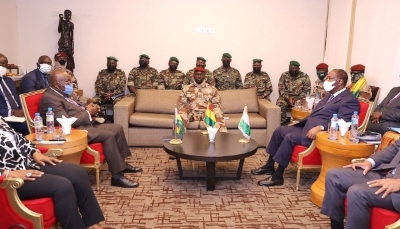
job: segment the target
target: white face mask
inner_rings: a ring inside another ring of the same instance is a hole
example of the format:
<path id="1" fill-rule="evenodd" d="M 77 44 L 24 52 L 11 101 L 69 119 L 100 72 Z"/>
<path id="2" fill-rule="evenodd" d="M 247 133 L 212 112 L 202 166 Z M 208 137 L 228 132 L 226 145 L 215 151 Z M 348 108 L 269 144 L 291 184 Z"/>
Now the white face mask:
<path id="1" fill-rule="evenodd" d="M 323 86 L 324 90 L 327 92 L 329 92 L 335 88 L 337 86 L 333 86 L 333 84 L 337 81 L 332 81 L 330 82 L 326 80 L 325 79 Z"/>
<path id="2" fill-rule="evenodd" d="M 43 74 L 47 74 L 50 73 L 51 69 L 51 65 L 45 64 L 39 64 L 40 66 L 39 71 L 43 73 Z"/>
<path id="3" fill-rule="evenodd" d="M 4 67 L 0 66 L 0 76 L 2 76 L 6 75 L 7 71 L 8 70 Z"/>

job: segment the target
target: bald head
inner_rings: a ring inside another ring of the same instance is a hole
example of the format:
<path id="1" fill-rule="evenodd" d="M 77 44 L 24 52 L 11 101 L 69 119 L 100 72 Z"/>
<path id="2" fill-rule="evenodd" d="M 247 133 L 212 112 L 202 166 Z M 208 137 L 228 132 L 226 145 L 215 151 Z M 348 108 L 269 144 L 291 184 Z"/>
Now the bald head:
<path id="1" fill-rule="evenodd" d="M 69 74 L 63 69 L 59 68 L 53 70 L 50 75 L 49 82 L 50 80 L 50 86 L 51 86 L 56 89 L 57 83 L 63 82 L 67 82 L 66 81 L 70 80 Z"/>
<path id="2" fill-rule="evenodd" d="M 8 58 L 4 55 L 0 53 L 0 66 L 7 67 L 8 62 Z"/>

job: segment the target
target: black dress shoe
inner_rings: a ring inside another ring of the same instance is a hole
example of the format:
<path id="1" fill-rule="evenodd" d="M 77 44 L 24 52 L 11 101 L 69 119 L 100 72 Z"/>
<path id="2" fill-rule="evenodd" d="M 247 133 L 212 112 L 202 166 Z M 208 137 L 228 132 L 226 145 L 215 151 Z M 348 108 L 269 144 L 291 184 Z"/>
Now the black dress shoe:
<path id="1" fill-rule="evenodd" d="M 142 168 L 138 167 L 133 167 L 132 165 L 128 164 L 126 164 L 126 169 L 121 173 L 135 173 L 142 172 Z"/>
<path id="2" fill-rule="evenodd" d="M 271 178 L 269 178 L 267 179 L 258 181 L 257 185 L 258 184 L 260 186 L 279 186 L 283 185 L 284 181 L 282 177 L 282 179 L 278 179 L 273 181 Z"/>
<path id="3" fill-rule="evenodd" d="M 135 188 L 139 186 L 139 183 L 135 182 L 134 182 L 130 180 L 124 176 L 121 175 L 120 177 L 116 178 L 111 178 L 111 185 L 114 186 L 126 188 Z"/>
<path id="4" fill-rule="evenodd" d="M 275 172 L 274 169 L 261 167 L 256 169 L 251 170 L 251 173 L 254 175 L 261 175 L 263 174 L 267 175 L 271 175 Z"/>

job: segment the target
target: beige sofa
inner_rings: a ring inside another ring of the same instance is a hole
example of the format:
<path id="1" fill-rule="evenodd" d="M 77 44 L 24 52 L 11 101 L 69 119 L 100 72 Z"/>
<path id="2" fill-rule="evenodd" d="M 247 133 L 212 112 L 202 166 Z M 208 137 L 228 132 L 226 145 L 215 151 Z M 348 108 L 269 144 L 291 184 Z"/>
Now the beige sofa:
<path id="1" fill-rule="evenodd" d="M 159 147 L 163 145 L 163 137 L 173 134 L 172 130 L 174 115 L 174 109 L 177 104 L 180 91 L 170 90 L 138 90 L 137 97 L 126 97 L 114 105 L 114 123 L 122 125 L 128 142 L 129 146 L 154 146 Z M 269 141 L 273 132 L 280 124 L 280 108 L 274 104 L 264 99 L 257 99 L 256 90 L 254 88 L 250 89 L 227 90 L 218 92 L 221 97 L 221 108 L 224 113 L 224 116 L 229 118 L 225 123 L 229 133 L 240 133 L 237 127 L 243 111 L 244 106 L 247 105 L 251 129 L 251 137 L 258 142 L 259 147 L 265 147 Z M 187 132 L 201 131 L 206 129 L 203 121 L 194 121 L 189 124 L 187 128 Z"/>

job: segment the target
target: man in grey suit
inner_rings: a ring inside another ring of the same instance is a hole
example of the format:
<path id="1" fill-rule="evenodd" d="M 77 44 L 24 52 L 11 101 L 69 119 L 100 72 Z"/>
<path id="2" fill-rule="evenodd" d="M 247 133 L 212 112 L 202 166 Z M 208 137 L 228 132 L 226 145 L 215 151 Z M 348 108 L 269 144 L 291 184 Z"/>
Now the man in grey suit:
<path id="1" fill-rule="evenodd" d="M 92 122 L 92 116 L 95 116 L 100 110 L 98 105 L 91 103 L 84 107 L 68 97 L 73 92 L 73 88 L 70 75 L 62 69 L 56 69 L 51 73 L 50 80 L 50 87 L 46 89 L 40 102 L 40 112 L 42 117 L 45 117 L 48 108 L 52 108 L 56 118 L 61 118 L 63 114 L 66 117 L 76 117 L 77 121 L 72 124 L 73 128 L 88 130 L 88 140 L 89 144 L 94 143 L 103 143 L 105 158 L 108 164 L 109 169 L 112 175 L 111 181 L 111 185 L 115 186 L 131 188 L 136 188 L 139 184 L 130 180 L 124 176 L 124 173 L 131 173 L 142 172 L 141 168 L 131 166 L 124 161 L 125 158 L 131 155 L 122 127 L 117 124 L 100 124 Z"/>
<path id="2" fill-rule="evenodd" d="M 391 89 L 391 90 L 382 102 L 377 106 L 372 114 L 367 126 L 366 130 L 380 133 L 383 135 L 388 129 L 388 127 L 400 127 L 400 87 L 396 87 Z"/>
<path id="3" fill-rule="evenodd" d="M 347 219 L 346 228 L 351 229 L 355 228 L 360 229 L 369 229 L 371 215 L 370 208 L 373 207 L 385 208 L 390 210 L 400 212 L 400 140 L 397 140 L 394 144 L 387 147 L 381 151 L 372 155 L 362 163 L 355 163 L 339 168 L 332 169 L 327 172 L 325 184 L 325 193 L 323 203 L 321 209 L 321 213 L 331 217 L 331 228 L 336 229 L 344 229 L 344 199 L 347 198 Z"/>
<path id="4" fill-rule="evenodd" d="M 266 149 L 267 153 L 270 155 L 266 164 L 258 169 L 254 169 L 250 172 L 255 175 L 259 175 L 264 174 L 272 176 L 264 180 L 257 181 L 259 186 L 271 186 L 284 185 L 283 174 L 291 159 L 292 152 L 295 145 L 309 146 L 314 139 L 317 133 L 327 129 L 333 114 L 336 114 L 347 122 L 349 122 L 354 111 L 359 111 L 359 103 L 357 99 L 349 90 L 345 88 L 348 78 L 348 74 L 343 70 L 337 69 L 330 71 L 324 83 L 324 89 L 328 92 L 325 96 L 316 106 L 308 117 L 295 123 L 289 124 L 289 126 L 279 126 L 274 132 Z M 278 167 L 275 172 L 274 163 L 278 162 Z"/>

